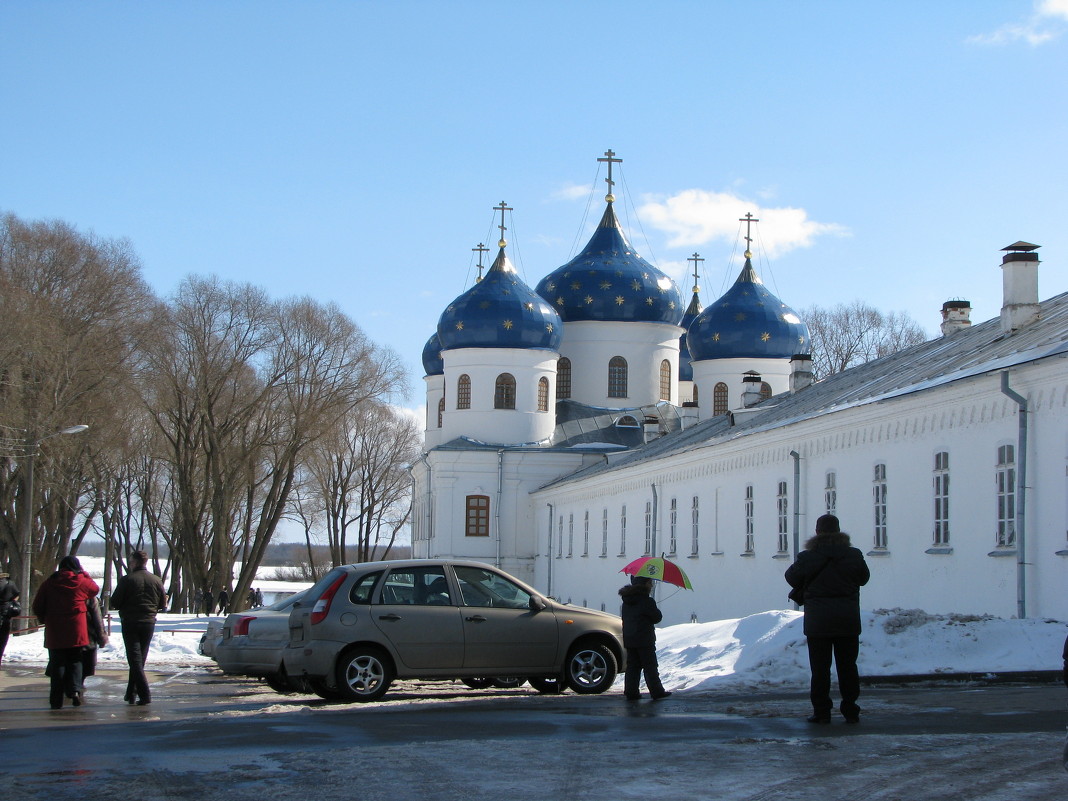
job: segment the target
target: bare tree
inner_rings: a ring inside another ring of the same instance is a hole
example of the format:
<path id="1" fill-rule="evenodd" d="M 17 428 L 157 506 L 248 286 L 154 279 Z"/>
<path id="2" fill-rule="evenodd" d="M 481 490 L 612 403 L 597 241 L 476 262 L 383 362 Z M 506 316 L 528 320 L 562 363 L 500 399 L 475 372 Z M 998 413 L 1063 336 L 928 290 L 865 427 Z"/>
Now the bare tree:
<path id="1" fill-rule="evenodd" d="M 818 380 L 852 367 L 926 341 L 927 337 L 921 326 L 905 313 L 895 312 L 883 313 L 858 299 L 849 304 L 841 304 L 828 308 L 813 306 L 801 311 L 801 317 L 807 324 L 811 336 L 814 377 Z"/>

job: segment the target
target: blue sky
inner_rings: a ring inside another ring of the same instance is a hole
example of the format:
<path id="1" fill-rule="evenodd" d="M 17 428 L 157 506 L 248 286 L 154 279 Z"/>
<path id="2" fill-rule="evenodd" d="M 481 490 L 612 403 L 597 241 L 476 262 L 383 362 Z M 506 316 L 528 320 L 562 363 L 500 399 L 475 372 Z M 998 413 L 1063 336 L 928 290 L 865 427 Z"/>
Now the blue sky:
<path id="1" fill-rule="evenodd" d="M 71 2 L 6 0 L 0 8 L 0 210 L 28 219 L 60 218 L 104 237 L 128 237 L 143 261 L 145 278 L 164 297 L 190 272 L 255 283 L 277 297 L 300 294 L 338 303 L 375 341 L 394 348 L 411 368 L 411 407 L 422 403 L 421 350 L 445 307 L 475 280 L 473 246 L 496 243 L 494 204 L 509 203 L 509 254 L 530 286 L 575 255 L 601 213 L 605 186 L 596 159 L 609 147 L 625 160 L 617 171 L 617 208 L 636 249 L 690 289 L 688 255 L 700 252 L 705 305 L 730 285 L 741 267 L 738 217 L 750 210 L 757 216 L 757 265 L 770 289 L 795 308 L 863 299 L 881 309 L 907 312 L 935 335 L 943 300 L 970 299 L 975 321 L 997 316 L 1001 301 L 1000 248 L 1021 239 L 1040 244 L 1042 298 L 1068 290 L 1068 0 L 799 2 L 558 2 L 414 2 Z"/>

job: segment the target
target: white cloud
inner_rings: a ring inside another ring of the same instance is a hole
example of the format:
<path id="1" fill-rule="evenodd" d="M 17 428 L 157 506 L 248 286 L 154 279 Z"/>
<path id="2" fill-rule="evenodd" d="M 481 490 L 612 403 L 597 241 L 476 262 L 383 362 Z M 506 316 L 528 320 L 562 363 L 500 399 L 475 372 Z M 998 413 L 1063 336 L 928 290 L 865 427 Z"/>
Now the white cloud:
<path id="1" fill-rule="evenodd" d="M 844 236 L 849 232 L 841 225 L 812 221 L 804 209 L 763 207 L 749 200 L 730 193 L 690 189 L 665 198 L 649 198 L 638 210 L 640 216 L 652 226 L 669 234 L 669 247 L 697 247 L 718 240 L 730 243 L 738 241 L 740 218 L 751 212 L 760 222 L 754 234 L 755 246 L 773 257 L 797 248 L 811 246 L 816 237 L 824 235 Z"/>
<path id="2" fill-rule="evenodd" d="M 590 195 L 590 189 L 588 185 L 581 186 L 576 184 L 572 184 L 560 188 L 552 193 L 553 199 L 570 200 L 584 199 Z"/>
<path id="3" fill-rule="evenodd" d="M 1006 24 L 989 34 L 980 34 L 970 37 L 967 41 L 975 44 L 999 46 L 1012 44 L 1016 42 L 1023 42 L 1032 47 L 1037 47 L 1058 38 L 1063 32 L 1063 27 L 1059 22 L 1068 22 L 1068 0 L 1040 0 L 1036 3 L 1034 12 L 1030 19 L 1023 22 Z"/>

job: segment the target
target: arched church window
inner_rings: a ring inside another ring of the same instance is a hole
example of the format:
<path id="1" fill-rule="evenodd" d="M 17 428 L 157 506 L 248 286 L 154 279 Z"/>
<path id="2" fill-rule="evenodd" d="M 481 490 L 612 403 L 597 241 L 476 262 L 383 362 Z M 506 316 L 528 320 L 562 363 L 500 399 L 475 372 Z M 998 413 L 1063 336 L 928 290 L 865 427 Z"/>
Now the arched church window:
<path id="1" fill-rule="evenodd" d="M 660 367 L 660 400 L 671 402 L 671 366 L 669 360 L 662 360 Z"/>
<path id="2" fill-rule="evenodd" d="M 727 413 L 729 409 L 728 394 L 728 388 L 725 382 L 718 382 L 715 386 L 713 392 L 713 415 L 719 415 Z"/>
<path id="3" fill-rule="evenodd" d="M 445 408 L 445 399 L 443 396 L 438 402 L 437 425 L 438 428 L 441 428 L 443 424 L 443 415 Z"/>
<path id="4" fill-rule="evenodd" d="M 457 400 L 456 409 L 470 409 L 471 403 L 471 381 L 469 375 L 463 374 L 458 378 L 457 385 Z"/>
<path id="5" fill-rule="evenodd" d="M 538 412 L 548 412 L 549 394 L 549 380 L 545 377 L 539 378 L 538 387 Z"/>
<path id="6" fill-rule="evenodd" d="M 770 385 L 766 382 L 762 382 L 761 385 L 760 396 L 761 400 L 766 400 L 772 397 L 772 389 Z"/>
<path id="7" fill-rule="evenodd" d="M 566 357 L 560 357 L 557 363 L 557 374 L 556 395 L 557 399 L 567 399 L 571 397 L 572 388 L 571 384 L 572 374 L 572 367 L 570 359 Z"/>
<path id="8" fill-rule="evenodd" d="M 698 390 L 698 386 L 695 382 L 692 386 L 692 402 L 695 406 L 699 404 Z"/>
<path id="9" fill-rule="evenodd" d="M 508 373 L 502 373 L 497 378 L 495 384 L 494 409 L 516 409 L 516 384 L 514 376 Z"/>
<path id="10" fill-rule="evenodd" d="M 628 365 L 626 361 L 623 357 L 617 356 L 611 359 L 609 364 L 608 387 L 608 397 L 615 398 L 627 398 Z"/>

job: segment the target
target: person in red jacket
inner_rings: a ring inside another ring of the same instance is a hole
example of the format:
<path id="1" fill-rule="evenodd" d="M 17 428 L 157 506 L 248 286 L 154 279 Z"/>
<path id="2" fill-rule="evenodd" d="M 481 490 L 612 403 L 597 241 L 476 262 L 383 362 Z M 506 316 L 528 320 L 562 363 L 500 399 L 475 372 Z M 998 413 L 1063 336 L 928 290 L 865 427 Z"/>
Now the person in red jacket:
<path id="1" fill-rule="evenodd" d="M 45 627 L 44 644 L 50 654 L 46 674 L 50 679 L 50 705 L 52 709 L 62 708 L 64 695 L 72 700 L 74 706 L 81 705 L 84 692 L 82 658 L 83 650 L 90 644 L 86 607 L 87 601 L 97 595 L 99 587 L 84 570 L 76 557 L 69 555 L 61 558 L 57 570 L 40 585 L 32 605 L 33 613 Z"/>

